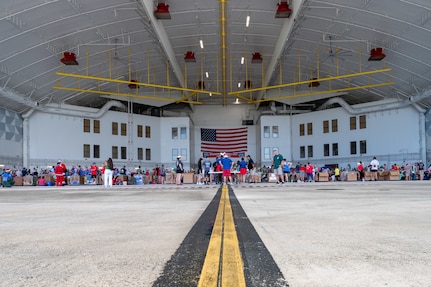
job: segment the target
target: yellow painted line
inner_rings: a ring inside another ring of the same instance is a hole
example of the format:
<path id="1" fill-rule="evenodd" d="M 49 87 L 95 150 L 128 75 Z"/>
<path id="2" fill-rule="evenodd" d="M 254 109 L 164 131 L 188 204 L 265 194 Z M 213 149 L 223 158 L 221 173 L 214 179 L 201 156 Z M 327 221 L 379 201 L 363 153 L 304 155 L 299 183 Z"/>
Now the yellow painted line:
<path id="1" fill-rule="evenodd" d="M 246 287 L 241 255 L 230 202 L 228 192 L 228 188 L 224 184 L 222 191 L 220 202 L 206 256 L 198 285 L 198 287 Z M 221 285 L 218 284 L 221 278 Z"/>

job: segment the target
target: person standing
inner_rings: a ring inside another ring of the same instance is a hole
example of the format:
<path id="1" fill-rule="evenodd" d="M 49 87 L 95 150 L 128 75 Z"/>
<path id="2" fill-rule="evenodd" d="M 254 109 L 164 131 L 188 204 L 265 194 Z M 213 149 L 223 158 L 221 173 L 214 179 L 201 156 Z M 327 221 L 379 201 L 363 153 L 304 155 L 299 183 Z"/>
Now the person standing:
<path id="1" fill-rule="evenodd" d="M 176 167 L 176 174 L 177 172 L 176 179 L 176 185 L 181 185 L 182 183 L 182 174 L 184 173 L 184 169 L 183 164 L 181 159 L 182 159 L 181 155 L 179 155 L 177 156 Z"/>
<path id="2" fill-rule="evenodd" d="M 244 158 L 245 157 L 242 157 L 238 164 L 239 166 L 239 176 L 240 174 L 239 182 L 241 183 L 245 183 L 247 171 L 247 163 Z"/>
<path id="3" fill-rule="evenodd" d="M 249 183 L 254 183 L 255 181 L 255 172 L 256 174 L 255 168 L 255 164 L 253 160 L 250 155 L 247 155 L 247 167 L 249 175 Z"/>
<path id="4" fill-rule="evenodd" d="M 279 154 L 278 150 L 274 150 L 273 153 L 274 154 L 273 159 L 273 167 L 275 176 L 277 180 L 277 184 L 284 184 L 284 180 L 283 178 L 284 176 L 283 171 L 281 165 L 282 160 L 283 162 L 283 156 L 280 154 Z"/>
<path id="5" fill-rule="evenodd" d="M 375 158 L 377 157 L 373 157 L 372 161 L 370 163 L 371 179 L 372 180 L 377 181 L 378 177 L 379 161 Z"/>
<path id="6" fill-rule="evenodd" d="M 201 185 L 202 183 L 202 171 L 203 159 L 201 158 L 199 158 L 197 165 L 196 175 L 197 181 L 197 185 Z"/>
<path id="7" fill-rule="evenodd" d="M 202 168 L 204 172 L 204 183 L 207 184 L 207 185 L 212 183 L 211 175 L 210 173 L 212 165 L 212 164 L 208 156 L 205 159 L 205 160 L 202 165 Z"/>
<path id="8" fill-rule="evenodd" d="M 359 173 L 360 182 L 361 181 L 365 181 L 365 174 L 364 167 L 362 161 L 359 161 L 358 166 L 357 164 L 357 169 Z"/>
<path id="9" fill-rule="evenodd" d="M 225 184 L 229 183 L 227 181 L 229 178 L 229 182 L 232 183 L 231 169 L 232 167 L 233 162 L 232 161 L 228 156 L 229 155 L 225 153 L 221 161 L 222 171 L 222 175 L 224 184 Z"/>
<path id="10" fill-rule="evenodd" d="M 113 172 L 114 166 L 112 158 L 110 156 L 104 164 L 103 168 L 104 178 L 104 186 L 105 188 L 112 187 L 113 183 L 113 179 L 112 181 L 113 176 Z"/>
<path id="11" fill-rule="evenodd" d="M 61 160 L 58 160 L 57 164 L 54 169 L 54 171 L 56 178 L 56 186 L 62 186 L 65 184 L 65 180 L 66 166 Z"/>
<path id="12" fill-rule="evenodd" d="M 90 167 L 91 172 L 92 184 L 97 184 L 97 177 L 99 168 L 98 167 L 96 163 L 97 162 L 93 162 L 93 163 Z"/>

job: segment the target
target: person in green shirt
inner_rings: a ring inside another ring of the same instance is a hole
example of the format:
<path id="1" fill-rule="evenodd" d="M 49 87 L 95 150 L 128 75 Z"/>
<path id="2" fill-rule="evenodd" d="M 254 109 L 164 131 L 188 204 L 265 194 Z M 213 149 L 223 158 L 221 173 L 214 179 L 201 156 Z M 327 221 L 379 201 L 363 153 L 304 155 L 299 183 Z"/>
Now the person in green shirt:
<path id="1" fill-rule="evenodd" d="M 283 160 L 283 156 L 280 154 L 279 154 L 278 150 L 273 150 L 273 155 L 274 153 L 273 160 L 273 167 L 275 176 L 277 180 L 277 184 L 284 184 L 284 176 L 281 164 Z"/>

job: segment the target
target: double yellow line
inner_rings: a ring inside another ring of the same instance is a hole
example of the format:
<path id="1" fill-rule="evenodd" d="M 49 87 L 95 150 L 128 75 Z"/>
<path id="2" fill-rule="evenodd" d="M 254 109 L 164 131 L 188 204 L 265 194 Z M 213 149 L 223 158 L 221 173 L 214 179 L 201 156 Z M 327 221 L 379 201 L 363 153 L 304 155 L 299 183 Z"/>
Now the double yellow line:
<path id="1" fill-rule="evenodd" d="M 246 287 L 242 260 L 239 245 L 239 244 L 234 222 L 233 214 L 229 198 L 228 186 L 225 184 L 222 188 L 222 193 L 216 217 L 205 260 L 198 285 L 198 287 Z"/>

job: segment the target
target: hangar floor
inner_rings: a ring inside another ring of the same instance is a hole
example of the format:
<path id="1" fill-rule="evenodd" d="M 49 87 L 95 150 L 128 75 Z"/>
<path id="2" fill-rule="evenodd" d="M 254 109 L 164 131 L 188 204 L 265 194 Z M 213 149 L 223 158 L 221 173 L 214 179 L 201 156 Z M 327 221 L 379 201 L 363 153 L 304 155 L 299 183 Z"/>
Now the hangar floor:
<path id="1" fill-rule="evenodd" d="M 109 189 L 100 186 L 32 187 L 0 188 L 0 286 L 186 286 L 175 282 L 155 285 L 166 265 L 219 190 L 219 186 L 167 185 L 120 186 Z M 231 186 L 240 205 L 288 283 L 290 287 L 381 286 L 401 287 L 412 286 L 431 286 L 431 196 L 430 181 L 392 182 L 289 183 L 281 186 L 266 183 Z M 246 286 L 268 286 L 265 282 L 255 283 Z"/>

